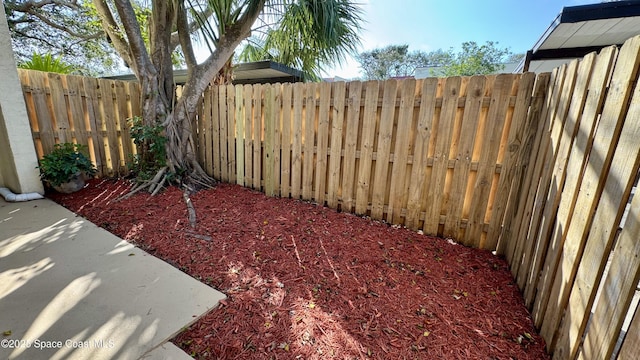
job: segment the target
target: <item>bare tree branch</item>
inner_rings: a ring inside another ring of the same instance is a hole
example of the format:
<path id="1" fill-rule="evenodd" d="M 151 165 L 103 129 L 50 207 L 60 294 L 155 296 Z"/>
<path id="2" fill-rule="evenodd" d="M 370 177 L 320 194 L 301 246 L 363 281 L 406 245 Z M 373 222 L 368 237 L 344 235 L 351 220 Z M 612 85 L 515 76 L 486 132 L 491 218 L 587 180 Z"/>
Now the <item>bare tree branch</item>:
<path id="1" fill-rule="evenodd" d="M 188 69 L 196 68 L 197 64 L 190 35 L 190 29 L 188 23 L 186 11 L 184 4 L 182 0 L 178 6 L 177 21 L 177 32 L 179 36 L 180 43 L 185 59 Z"/>
<path id="2" fill-rule="evenodd" d="M 125 33 L 127 36 L 130 52 L 133 67 L 137 70 L 139 76 L 145 76 L 142 74 L 153 73 L 156 71 L 155 70 L 149 57 L 143 37 L 141 33 L 140 26 L 131 2 L 127 0 L 115 0 L 114 2 L 119 16 L 122 22 Z"/>

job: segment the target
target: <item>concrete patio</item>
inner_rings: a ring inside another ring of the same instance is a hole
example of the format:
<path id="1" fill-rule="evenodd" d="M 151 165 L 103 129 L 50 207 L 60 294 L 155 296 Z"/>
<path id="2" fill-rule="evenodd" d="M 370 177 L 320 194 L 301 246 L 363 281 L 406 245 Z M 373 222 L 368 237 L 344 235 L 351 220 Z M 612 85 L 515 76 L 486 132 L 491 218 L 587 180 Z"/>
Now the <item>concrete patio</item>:
<path id="1" fill-rule="evenodd" d="M 224 295 L 102 229 L 49 200 L 9 203 L 0 198 L 0 333 L 0 359 L 187 359 L 192 358 L 167 341 L 217 305 Z"/>

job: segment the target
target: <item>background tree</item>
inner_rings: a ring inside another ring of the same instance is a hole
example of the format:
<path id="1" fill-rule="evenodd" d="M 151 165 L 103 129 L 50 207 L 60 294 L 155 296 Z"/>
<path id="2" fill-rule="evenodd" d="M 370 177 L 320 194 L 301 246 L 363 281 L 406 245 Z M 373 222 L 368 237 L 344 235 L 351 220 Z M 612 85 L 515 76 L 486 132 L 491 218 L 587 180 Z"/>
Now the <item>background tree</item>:
<path id="1" fill-rule="evenodd" d="M 29 61 L 34 53 L 50 53 L 62 62 L 71 65 L 79 74 L 94 75 L 100 75 L 114 70 L 120 66 L 119 58 L 102 30 L 97 14 L 88 0 L 2 0 L 11 33 L 14 52 L 18 64 Z"/>
<path id="2" fill-rule="evenodd" d="M 479 45 L 475 42 L 463 42 L 461 51 L 455 52 L 451 49 L 449 52 L 451 61 L 433 72 L 436 76 L 469 76 L 495 73 L 504 69 L 504 64 L 512 53 L 508 48 L 499 48 L 497 42 L 488 41 L 483 45 Z"/>
<path id="3" fill-rule="evenodd" d="M 464 42 L 461 50 L 457 52 L 452 49 L 445 51 L 441 49 L 429 52 L 418 51 L 408 52 L 408 45 L 393 45 L 361 53 L 355 57 L 360 64 L 365 79 L 374 80 L 383 80 L 392 77 L 399 77 L 415 75 L 416 69 L 421 67 L 430 68 L 430 76 L 465 76 L 494 73 L 504 69 L 504 63 L 511 62 L 516 62 L 523 58 L 524 54 L 512 54 L 508 48 L 499 48 L 497 42 L 488 42 L 483 45 L 479 45 L 474 42 Z"/>
<path id="4" fill-rule="evenodd" d="M 407 44 L 402 45 L 390 45 L 384 48 L 376 49 L 358 54 L 355 58 L 360 64 L 365 79 L 370 80 L 382 80 L 394 77 L 402 77 L 414 75 L 416 68 L 436 64 L 443 63 L 449 55 L 441 51 L 437 51 L 430 53 L 419 51 L 409 52 Z"/>

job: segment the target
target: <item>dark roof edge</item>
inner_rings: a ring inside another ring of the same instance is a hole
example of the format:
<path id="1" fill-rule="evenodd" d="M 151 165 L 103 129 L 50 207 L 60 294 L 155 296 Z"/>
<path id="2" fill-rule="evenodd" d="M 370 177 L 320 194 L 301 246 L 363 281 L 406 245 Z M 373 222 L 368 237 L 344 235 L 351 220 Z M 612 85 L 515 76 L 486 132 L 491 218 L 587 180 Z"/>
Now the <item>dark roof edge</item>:
<path id="1" fill-rule="evenodd" d="M 629 1 L 617 1 L 568 7 L 564 7 L 561 16 L 560 23 L 573 23 L 592 20 L 597 20 L 615 18 L 619 18 L 636 16 L 640 16 L 640 1 Z"/>

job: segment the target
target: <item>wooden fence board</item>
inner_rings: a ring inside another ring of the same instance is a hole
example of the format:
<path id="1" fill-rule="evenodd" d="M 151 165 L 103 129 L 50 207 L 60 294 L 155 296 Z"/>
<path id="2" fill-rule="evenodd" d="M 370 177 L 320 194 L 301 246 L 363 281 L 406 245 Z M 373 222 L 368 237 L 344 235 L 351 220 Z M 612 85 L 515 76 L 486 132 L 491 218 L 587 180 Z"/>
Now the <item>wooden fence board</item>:
<path id="1" fill-rule="evenodd" d="M 315 193 L 314 197 L 316 202 L 320 204 L 324 204 L 326 191 L 327 177 L 327 165 L 329 136 L 331 91 L 331 83 L 325 83 L 327 82 L 319 84 L 320 90 L 319 99 L 320 101 L 319 112 L 318 116 L 317 147 L 315 185 Z"/>
<path id="2" fill-rule="evenodd" d="M 535 75 L 532 73 L 525 73 L 519 77 L 515 83 L 518 87 L 517 89 L 516 102 L 514 106 L 505 149 L 506 153 L 502 161 L 502 168 L 496 193 L 496 197 L 493 202 L 494 205 L 491 214 L 491 218 L 484 248 L 489 249 L 496 249 L 498 243 L 505 219 L 505 212 L 508 204 L 512 186 L 517 170 L 517 162 L 521 158 L 527 127 L 527 114 L 530 108 L 532 99 L 532 93 L 535 81 Z M 507 217 L 511 218 L 511 214 Z"/>
<path id="3" fill-rule="evenodd" d="M 226 153 L 222 147 L 222 134 L 220 128 L 220 106 L 224 103 L 219 100 L 221 96 L 220 92 L 223 87 L 213 86 L 210 99 L 214 102 L 212 109 L 212 117 L 211 122 L 213 146 L 208 152 L 212 153 L 213 163 L 213 176 L 218 179 L 222 180 L 222 153 Z"/>
<path id="4" fill-rule="evenodd" d="M 228 118 L 227 111 L 228 113 L 227 93 L 227 86 L 220 86 L 218 96 L 219 94 L 218 106 L 219 104 L 219 118 L 218 116 L 219 124 L 220 150 L 220 168 L 221 170 L 220 179 L 225 182 L 230 182 L 229 167 L 230 160 L 229 157 L 230 156 L 228 132 L 227 128 L 228 124 Z"/>
<path id="5" fill-rule="evenodd" d="M 296 199 L 300 197 L 302 188 L 302 168 L 303 164 L 302 153 L 303 118 L 304 96 L 305 96 L 304 92 L 305 88 L 303 84 L 294 84 L 293 90 L 294 114 L 292 132 L 293 136 L 292 149 L 291 190 L 291 196 Z"/>
<path id="6" fill-rule="evenodd" d="M 264 114 L 264 126 L 265 130 L 264 147 L 264 155 L 263 159 L 264 169 L 264 192 L 269 196 L 275 196 L 276 192 L 275 175 L 275 149 L 276 117 L 275 90 L 273 86 L 266 86 L 264 94 L 264 104 L 265 109 Z"/>
<path id="7" fill-rule="evenodd" d="M 640 312 L 637 308 L 633 317 L 617 358 L 619 360 L 636 360 L 638 352 L 640 348 Z M 638 213 L 636 213 L 636 219 L 638 219 L 637 216 Z"/>
<path id="8" fill-rule="evenodd" d="M 106 131 L 105 148 L 105 152 L 107 155 L 107 166 L 108 172 L 112 175 L 120 174 L 120 166 L 121 162 L 119 148 L 118 130 L 117 129 L 114 98 L 114 85 L 112 81 L 104 79 L 99 79 L 98 81 L 100 98 L 101 98 L 101 112 L 103 119 L 102 130 Z"/>
<path id="9" fill-rule="evenodd" d="M 68 91 L 68 97 L 70 120 L 70 125 L 74 133 L 73 137 L 76 143 L 87 146 L 90 150 L 93 144 L 90 145 L 90 133 L 91 129 L 87 127 L 85 120 L 82 95 L 83 91 L 82 78 L 78 76 L 67 76 L 66 79 Z M 95 155 L 91 155 L 91 159 L 95 162 Z M 89 150 L 90 154 L 93 151 Z"/>
<path id="10" fill-rule="evenodd" d="M 91 129 L 91 135 L 96 161 L 97 175 L 102 176 L 107 175 L 107 167 L 106 158 L 107 154 L 105 150 L 104 138 L 102 132 L 102 119 L 100 111 L 100 104 L 98 96 L 98 83 L 96 79 L 85 77 L 83 80 L 83 87 L 85 92 L 85 96 L 87 111 L 89 118 L 89 125 Z"/>
<path id="11" fill-rule="evenodd" d="M 73 142 L 73 137 L 71 131 L 71 125 L 68 118 L 65 94 L 65 85 L 62 80 L 62 76 L 60 74 L 52 73 L 46 73 L 50 91 L 50 100 L 53 105 L 52 105 L 55 127 L 54 131 L 57 133 L 58 140 L 60 143 Z"/>
<path id="12" fill-rule="evenodd" d="M 327 194 L 327 205 L 332 208 L 338 208 L 338 196 L 340 189 L 340 173 L 342 166 L 342 158 L 341 154 L 344 125 L 346 85 L 343 81 L 334 84 L 333 95 L 334 101 L 331 119 L 331 133 L 328 171 Z"/>
<path id="13" fill-rule="evenodd" d="M 53 150 L 56 143 L 56 135 L 54 129 L 55 125 L 53 117 L 49 112 L 47 96 L 46 92 L 47 86 L 45 73 L 37 72 L 29 72 L 27 76 L 28 76 L 34 107 L 35 116 L 37 117 L 40 139 L 43 150 L 43 155 L 49 153 Z"/>
<path id="14" fill-rule="evenodd" d="M 243 186 L 245 185 L 245 142 L 246 136 L 245 131 L 246 107 L 244 103 L 244 88 L 238 85 L 235 89 L 235 119 L 236 117 L 235 128 L 236 166 L 236 183 Z"/>
<path id="15" fill-rule="evenodd" d="M 523 175 L 522 191 L 518 206 L 514 216 L 512 236 L 508 241 L 511 243 L 515 242 L 507 254 L 512 273 L 523 291 L 532 290 L 520 283 L 528 274 L 520 269 L 527 269 L 535 245 L 534 241 L 527 241 L 535 199 L 539 186 L 539 177 L 547 146 L 549 129 L 551 125 L 549 114 L 553 105 L 554 97 L 553 89 L 557 88 L 560 81 L 558 68 L 549 75 L 549 84 L 540 112 L 541 116 L 536 123 L 530 152 L 525 171 Z M 533 299 L 526 304 L 529 305 Z"/>
<path id="16" fill-rule="evenodd" d="M 444 225 L 443 236 L 458 239 L 461 225 L 463 204 L 464 204 L 471 165 L 472 156 L 478 124 L 484 98 L 486 77 L 482 76 L 474 76 L 470 80 L 467 86 L 466 95 L 459 142 L 455 156 L 455 163 L 452 176 L 450 193 L 446 211 L 447 216 Z"/>
<path id="17" fill-rule="evenodd" d="M 235 89 L 233 85 L 227 85 L 226 95 L 227 95 L 226 119 L 227 141 L 227 149 L 228 153 L 227 162 L 227 167 L 228 181 L 232 183 L 236 183 L 236 164 L 237 160 L 236 155 L 236 147 L 235 143 L 236 139 L 235 130 Z"/>
<path id="18" fill-rule="evenodd" d="M 351 212 L 354 204 L 354 180 L 356 172 L 356 155 L 358 135 L 358 131 L 360 119 L 360 112 L 362 84 L 360 81 L 350 82 L 348 88 L 348 98 L 346 120 L 346 125 L 344 137 L 344 153 L 342 163 L 341 189 L 342 205 L 342 211 Z"/>
<path id="19" fill-rule="evenodd" d="M 292 126 L 292 88 L 290 83 L 284 83 L 282 89 L 282 98 L 283 103 L 282 107 L 283 111 L 282 128 L 282 153 L 281 160 L 282 164 L 281 171 L 282 169 L 281 180 L 281 196 L 286 197 L 291 197 L 291 162 L 292 136 L 291 132 Z"/>
<path id="20" fill-rule="evenodd" d="M 261 190 L 262 182 L 261 184 L 262 172 L 262 141 L 263 121 L 262 117 L 263 113 L 262 106 L 263 86 L 259 84 L 255 84 L 253 87 L 253 113 L 252 136 L 253 158 L 253 188 L 257 190 Z"/>
<path id="21" fill-rule="evenodd" d="M 437 123 L 436 135 L 431 177 L 428 187 L 427 196 L 430 204 L 427 205 L 425 219 L 423 226 L 424 233 L 437 236 L 441 212 L 441 207 L 445 194 L 445 179 L 449 162 L 449 155 L 452 139 L 451 140 L 454 124 L 454 120 L 457 110 L 461 81 L 460 77 L 446 78 L 445 90 L 443 96 L 441 113 Z"/>
<path id="22" fill-rule="evenodd" d="M 419 227 L 421 207 L 424 200 L 422 195 L 426 180 L 426 172 L 428 156 L 428 147 L 432 132 L 432 128 L 435 109 L 438 84 L 438 79 L 434 78 L 428 78 L 423 81 L 421 92 L 421 100 L 418 119 L 411 177 L 412 180 L 409 186 L 408 194 L 407 215 L 405 220 L 408 227 L 415 228 Z"/>
<path id="23" fill-rule="evenodd" d="M 550 288 L 554 277 L 558 256 L 562 246 L 560 238 L 555 241 L 542 233 L 547 226 L 545 223 L 554 221 L 545 212 L 546 208 L 553 206 L 551 196 L 561 189 L 560 179 L 553 178 L 553 174 L 560 144 L 564 138 L 565 122 L 570 100 L 573 92 L 578 66 L 578 60 L 573 60 L 566 68 L 564 83 L 561 90 L 559 104 L 552 116 L 552 128 L 549 146 L 546 157 L 546 162 L 541 178 L 541 195 L 538 199 L 539 211 L 535 213 L 532 223 L 533 238 L 538 245 L 533 259 L 539 259 L 542 271 L 537 286 L 536 302 L 533 309 L 533 316 L 537 327 L 541 326 L 549 297 Z"/>
<path id="24" fill-rule="evenodd" d="M 371 177 L 376 126 L 377 120 L 379 85 L 379 81 L 369 81 L 364 84 L 365 90 L 365 98 L 361 142 L 360 159 L 359 168 L 357 173 L 356 200 L 355 213 L 362 215 L 366 214 L 368 209 L 371 184 Z"/>
<path id="25" fill-rule="evenodd" d="M 416 83 L 414 79 L 410 79 L 401 83 L 400 92 L 400 102 L 396 134 L 393 162 L 391 169 L 391 179 L 390 186 L 389 203 L 387 215 L 387 221 L 391 223 L 402 223 L 401 212 L 403 208 L 404 196 L 407 192 L 406 179 L 411 128 L 413 120 L 413 115 Z"/>
<path id="26" fill-rule="evenodd" d="M 203 166 L 208 175 L 214 176 L 213 154 L 213 131 L 212 126 L 213 111 L 212 106 L 213 102 L 211 99 L 213 93 L 213 89 L 210 85 L 206 90 L 203 96 L 204 100 L 202 117 L 200 117 L 198 123 L 199 131 L 198 136 L 199 142 L 199 150 Z"/>
<path id="27" fill-rule="evenodd" d="M 141 102 L 140 87 L 138 83 L 134 82 L 126 82 L 127 89 L 127 93 L 129 97 L 130 107 L 131 111 L 130 116 L 131 117 L 141 116 L 142 107 L 141 106 Z M 136 148 L 134 143 L 133 145 L 133 141 L 131 138 L 131 147 L 133 154 L 138 153 Z M 128 124 L 127 128 L 129 132 L 127 136 L 131 137 L 130 132 L 130 124 Z"/>
<path id="28" fill-rule="evenodd" d="M 121 161 L 120 166 L 126 170 L 128 161 L 130 161 L 129 154 L 133 154 L 133 146 L 129 129 L 128 119 L 132 117 L 131 111 L 129 108 L 129 94 L 127 94 L 127 89 L 124 82 L 114 82 L 114 86 L 116 97 L 116 127 L 118 135 L 118 148 Z"/>
<path id="29" fill-rule="evenodd" d="M 492 180 L 495 174 L 495 165 L 499 150 L 500 140 L 503 134 L 495 129 L 503 129 L 511 91 L 511 89 L 516 76 L 503 74 L 497 76 L 492 93 L 491 104 L 489 108 L 488 119 L 484 132 L 482 135 L 483 141 L 471 204 L 471 211 L 469 217 L 469 224 L 465 232 L 464 244 L 472 244 L 477 247 L 482 246 L 481 237 L 485 222 L 486 212 L 489 206 L 488 202 L 492 184 Z"/>
<path id="30" fill-rule="evenodd" d="M 525 204 L 523 197 L 529 190 L 525 184 L 530 184 L 531 180 L 527 175 L 528 171 L 532 168 L 534 164 L 530 163 L 534 147 L 539 144 L 539 139 L 537 130 L 540 125 L 544 125 L 544 121 L 540 119 L 544 107 L 545 95 L 549 86 L 550 73 L 545 73 L 537 76 L 534 85 L 533 96 L 527 116 L 525 132 L 520 147 L 517 162 L 513 164 L 516 168 L 514 176 L 514 182 L 510 192 L 509 202 L 505 211 L 505 215 L 503 226 L 498 245 L 497 252 L 505 257 L 508 263 L 513 265 L 515 252 L 518 242 L 513 235 L 522 220 L 523 214 L 519 209 L 523 209 Z"/>
<path id="31" fill-rule="evenodd" d="M 384 83 L 384 87 L 381 117 L 379 127 L 377 148 L 376 152 L 375 173 L 373 181 L 372 194 L 371 217 L 375 219 L 382 219 L 384 210 L 386 182 L 389 165 L 391 141 L 396 98 L 398 84 L 396 80 L 389 80 Z"/>
<path id="32" fill-rule="evenodd" d="M 518 284 L 522 281 L 529 285 L 525 290 L 525 302 L 528 306 L 533 303 L 536 294 L 539 277 L 539 269 L 544 265 L 544 254 L 546 250 L 546 243 L 537 242 L 538 228 L 540 221 L 540 215 L 544 208 L 548 186 L 545 180 L 545 174 L 553 161 L 554 151 L 551 139 L 554 134 L 560 134 L 560 130 L 556 130 L 561 126 L 556 120 L 555 113 L 562 93 L 567 71 L 566 65 L 559 68 L 555 85 L 552 91 L 550 106 L 545 116 L 546 126 L 542 133 L 542 138 L 533 175 L 536 182 L 532 184 L 532 190 L 527 201 L 527 209 L 531 209 L 529 213 L 530 217 L 527 221 L 524 221 L 520 229 L 519 237 L 523 243 L 529 245 L 524 249 L 523 258 L 532 260 L 529 264 L 530 269 L 520 268 L 518 274 Z"/>
<path id="33" fill-rule="evenodd" d="M 254 174 L 253 163 L 253 136 L 252 125 L 253 115 L 252 111 L 253 109 L 252 100 L 253 90 L 252 86 L 247 84 L 242 87 L 242 94 L 244 107 L 243 111 L 244 119 L 244 141 L 244 176 L 243 183 L 245 187 L 252 187 L 253 183 L 252 184 Z"/>
<path id="34" fill-rule="evenodd" d="M 305 85 L 305 98 L 306 102 L 304 119 L 303 140 L 302 174 L 302 198 L 306 200 L 311 200 L 313 195 L 313 186 L 315 161 L 314 158 L 315 138 L 316 126 L 316 102 L 318 85 L 314 83 L 310 83 Z"/>

